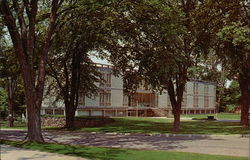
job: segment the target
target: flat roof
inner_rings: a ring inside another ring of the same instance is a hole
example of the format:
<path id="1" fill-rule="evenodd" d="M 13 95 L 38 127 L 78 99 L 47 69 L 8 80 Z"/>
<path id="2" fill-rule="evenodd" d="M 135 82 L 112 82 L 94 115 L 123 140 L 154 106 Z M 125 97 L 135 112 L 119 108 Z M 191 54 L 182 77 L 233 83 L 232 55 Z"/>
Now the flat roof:
<path id="1" fill-rule="evenodd" d="M 205 84 L 216 85 L 216 82 L 207 81 L 203 80 L 191 79 L 189 79 L 188 82 L 197 82 Z M 111 69 L 115 66 L 106 64 L 98 63 L 93 63 L 94 65 L 100 68 L 107 68 Z"/>

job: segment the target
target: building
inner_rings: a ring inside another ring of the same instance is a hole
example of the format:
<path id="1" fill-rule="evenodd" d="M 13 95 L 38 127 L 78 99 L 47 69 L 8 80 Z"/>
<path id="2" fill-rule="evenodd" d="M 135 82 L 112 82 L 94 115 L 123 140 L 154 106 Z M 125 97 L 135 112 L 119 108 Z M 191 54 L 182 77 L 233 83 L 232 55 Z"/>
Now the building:
<path id="1" fill-rule="evenodd" d="M 100 64 L 96 64 L 102 74 L 103 78 L 105 81 L 99 84 L 98 84 L 101 90 L 98 95 L 90 98 L 80 95 L 79 104 L 76 113 L 77 116 L 139 116 L 143 117 L 162 116 L 166 116 L 171 113 L 171 105 L 169 97 L 166 90 L 161 93 L 153 93 L 152 91 L 143 89 L 142 87 L 138 88 L 136 93 L 129 97 L 123 93 L 123 82 L 122 78 L 114 76 L 112 73 L 112 66 Z M 205 114 L 216 113 L 216 87 L 215 83 L 195 80 L 187 81 L 183 97 L 182 108 L 182 114 Z M 42 107 L 41 114 L 56 114 L 61 115 L 65 114 L 63 102 L 61 101 L 53 103 L 54 99 L 52 95 L 50 98 L 46 98 L 43 102 Z"/>

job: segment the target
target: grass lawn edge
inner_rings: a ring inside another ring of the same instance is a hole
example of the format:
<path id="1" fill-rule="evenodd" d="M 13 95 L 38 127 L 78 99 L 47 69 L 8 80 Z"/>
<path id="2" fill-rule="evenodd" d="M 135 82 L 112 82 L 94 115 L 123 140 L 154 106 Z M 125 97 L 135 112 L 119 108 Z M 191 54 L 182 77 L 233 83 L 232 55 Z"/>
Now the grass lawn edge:
<path id="1" fill-rule="evenodd" d="M 149 155 L 158 155 L 155 157 L 151 157 L 151 159 L 154 158 L 155 160 L 159 160 L 156 158 L 159 154 L 167 156 L 173 156 L 173 160 L 176 160 L 183 159 L 183 157 L 189 157 L 189 155 L 192 160 L 195 156 L 197 160 L 207 160 L 205 159 L 212 160 L 245 160 L 249 159 L 247 157 L 235 156 L 218 155 L 206 154 L 187 152 L 169 151 L 163 150 L 154 150 L 132 149 L 123 148 L 101 147 L 89 146 L 71 145 L 59 143 L 55 144 L 56 143 L 44 143 L 28 142 L 16 141 L 6 140 L 0 139 L 0 144 L 10 145 L 18 148 L 22 148 L 41 151 L 46 152 L 66 155 L 92 159 L 110 159 L 114 160 L 123 159 L 122 156 L 126 156 L 129 152 L 131 156 L 130 159 L 134 159 L 132 158 L 138 159 L 142 154 L 149 153 Z M 145 157 L 140 157 L 142 158 L 145 160 Z M 150 157 L 146 157 L 146 159 L 149 158 L 150 160 Z M 128 157 L 124 157 L 125 160 Z M 162 160 L 163 159 L 159 157 L 160 160 Z M 75 151 L 76 152 L 71 152 L 71 151 Z"/>

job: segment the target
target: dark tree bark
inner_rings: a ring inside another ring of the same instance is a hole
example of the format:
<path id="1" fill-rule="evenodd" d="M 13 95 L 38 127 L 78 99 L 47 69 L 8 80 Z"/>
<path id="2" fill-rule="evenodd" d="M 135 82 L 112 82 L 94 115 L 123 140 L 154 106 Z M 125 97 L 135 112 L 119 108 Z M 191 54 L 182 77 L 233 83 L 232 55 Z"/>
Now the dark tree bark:
<path id="1" fill-rule="evenodd" d="M 180 130 L 180 118 L 182 102 L 183 98 L 183 94 L 184 90 L 187 80 L 186 77 L 187 77 L 186 73 L 187 75 L 186 69 L 182 69 L 182 70 L 176 77 L 176 81 L 175 85 L 177 86 L 174 86 L 174 84 L 173 80 L 169 80 L 168 84 L 167 85 L 167 90 L 169 95 L 172 108 L 172 112 L 174 116 L 173 130 L 177 132 Z"/>
<path id="2" fill-rule="evenodd" d="M 73 128 L 74 126 L 74 122 L 75 112 L 78 106 L 78 98 L 80 82 L 81 72 L 81 53 L 76 53 L 76 52 L 72 55 L 71 78 L 70 87 L 66 87 L 69 88 L 70 88 L 70 92 L 67 93 L 70 93 L 68 97 L 69 97 L 69 102 L 65 103 L 66 105 L 67 103 L 66 110 L 66 125 L 65 127 L 69 128 Z"/>
<path id="3" fill-rule="evenodd" d="M 6 25 L 10 34 L 15 52 L 17 58 L 19 63 L 22 76 L 24 83 L 26 103 L 27 107 L 28 123 L 28 133 L 26 139 L 32 141 L 42 142 L 44 141 L 42 137 L 41 128 L 40 112 L 43 95 L 45 80 L 45 68 L 49 47 L 54 31 L 57 15 L 57 11 L 62 1 L 57 0 L 53 0 L 51 4 L 52 4 L 48 27 L 46 31 L 45 37 L 40 49 L 39 53 L 35 50 L 36 46 L 36 18 L 38 10 L 38 0 L 24 1 L 19 3 L 17 0 L 12 0 L 12 7 L 9 1 L 5 0 L 1 0 L 0 3 L 0 13 L 3 17 Z M 34 59 L 37 58 L 38 65 L 37 70 L 34 66 Z M 24 19 L 27 15 L 27 21 Z"/>
<path id="4" fill-rule="evenodd" d="M 241 109 L 241 124 L 244 126 L 249 126 L 249 115 L 250 99 L 250 69 L 244 69 L 245 72 L 240 74 L 239 77 L 239 81 L 241 93 L 240 101 Z"/>
<path id="5" fill-rule="evenodd" d="M 64 80 L 61 80 L 57 71 L 55 67 L 51 62 L 48 62 L 49 68 L 50 66 L 50 71 L 48 71 L 48 74 L 53 77 L 56 81 L 56 83 L 60 89 L 60 91 L 63 97 L 63 99 L 65 106 L 66 122 L 65 127 L 68 128 L 73 128 L 74 126 L 75 112 L 78 106 L 78 102 L 80 86 L 81 76 L 81 71 L 82 73 L 81 66 L 82 57 L 81 55 L 82 53 L 72 51 L 70 51 L 74 53 L 67 53 L 66 56 L 67 58 L 70 57 L 70 61 L 71 66 L 66 65 L 69 63 L 69 62 L 65 60 L 61 63 L 63 63 L 63 71 L 62 75 Z M 81 50 L 75 49 L 79 51 Z"/>
<path id="6" fill-rule="evenodd" d="M 74 106 L 70 106 L 65 104 L 65 108 L 66 118 L 66 122 L 65 127 L 68 128 L 73 128 L 74 127 L 74 123 L 75 113 L 76 109 L 74 109 Z"/>
<path id="7" fill-rule="evenodd" d="M 8 92 L 8 127 L 13 127 L 14 125 L 14 116 L 13 112 L 14 102 L 14 95 L 16 87 L 16 77 L 12 76 L 13 77 L 8 77 L 7 83 L 8 87 L 7 85 L 8 89 L 7 88 Z"/>

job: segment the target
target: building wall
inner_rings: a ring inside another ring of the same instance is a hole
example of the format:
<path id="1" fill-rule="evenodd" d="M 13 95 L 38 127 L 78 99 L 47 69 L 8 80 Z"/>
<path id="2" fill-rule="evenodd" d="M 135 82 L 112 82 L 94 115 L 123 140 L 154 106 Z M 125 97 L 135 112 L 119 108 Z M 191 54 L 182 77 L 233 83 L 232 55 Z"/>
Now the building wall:
<path id="1" fill-rule="evenodd" d="M 119 107 L 123 106 L 123 91 L 121 90 L 111 90 L 111 106 L 114 107 Z"/>
<path id="2" fill-rule="evenodd" d="M 111 86 L 102 86 L 99 84 L 95 84 L 102 89 L 111 93 L 110 100 L 110 105 L 104 106 L 100 106 L 100 94 L 96 95 L 91 98 L 85 97 L 83 102 L 79 104 L 77 112 L 76 110 L 76 115 L 89 116 L 87 115 L 95 116 L 112 115 L 114 116 L 121 112 L 120 116 L 121 115 L 127 115 L 129 112 L 128 106 L 123 106 L 123 83 L 122 78 L 111 75 Z M 186 97 L 186 100 L 183 101 L 182 111 L 186 113 L 200 113 L 207 110 L 210 112 L 215 112 L 215 102 L 216 94 L 215 90 L 216 88 L 215 84 L 209 82 L 199 81 L 192 80 L 187 82 L 185 89 L 184 98 Z M 159 108 L 159 112 L 165 112 L 159 116 L 165 115 L 165 113 L 169 113 L 172 109 L 170 101 L 169 96 L 165 89 L 161 94 L 156 92 L 156 96 L 157 105 L 153 108 L 147 107 L 152 110 L 140 115 L 147 115 L 147 113 L 151 112 L 153 113 L 149 115 L 153 115 Z M 60 108 L 64 108 L 63 100 L 55 104 L 51 105 L 53 100 L 54 100 L 53 96 L 48 98 L 43 101 L 43 108 L 41 112 L 42 114 L 46 114 L 45 109 L 48 108 L 54 108 L 58 107 Z M 108 74 L 112 72 L 111 68 L 101 68 L 100 71 L 106 74 Z M 143 88 L 139 88 L 137 93 L 153 93 L 149 90 L 144 90 Z M 194 98 L 196 95 L 198 98 L 198 106 L 194 106 Z M 205 96 L 208 96 L 209 105 L 205 108 Z M 194 88 L 195 84 L 198 84 L 198 93 L 194 93 Z M 209 87 L 208 88 L 208 93 L 205 92 L 205 86 Z M 140 113 L 133 113 L 131 110 L 131 114 L 137 115 Z M 143 107 L 145 108 L 141 110 L 147 110 L 147 108 Z"/>
<path id="3" fill-rule="evenodd" d="M 168 105 L 167 106 L 168 102 L 168 95 L 166 91 L 165 90 L 161 93 L 163 94 L 159 94 L 158 99 L 158 107 L 161 108 L 166 108 Z"/>
<path id="4" fill-rule="evenodd" d="M 97 95 L 90 98 L 88 97 L 85 97 L 85 106 L 99 106 L 99 96 Z"/>

